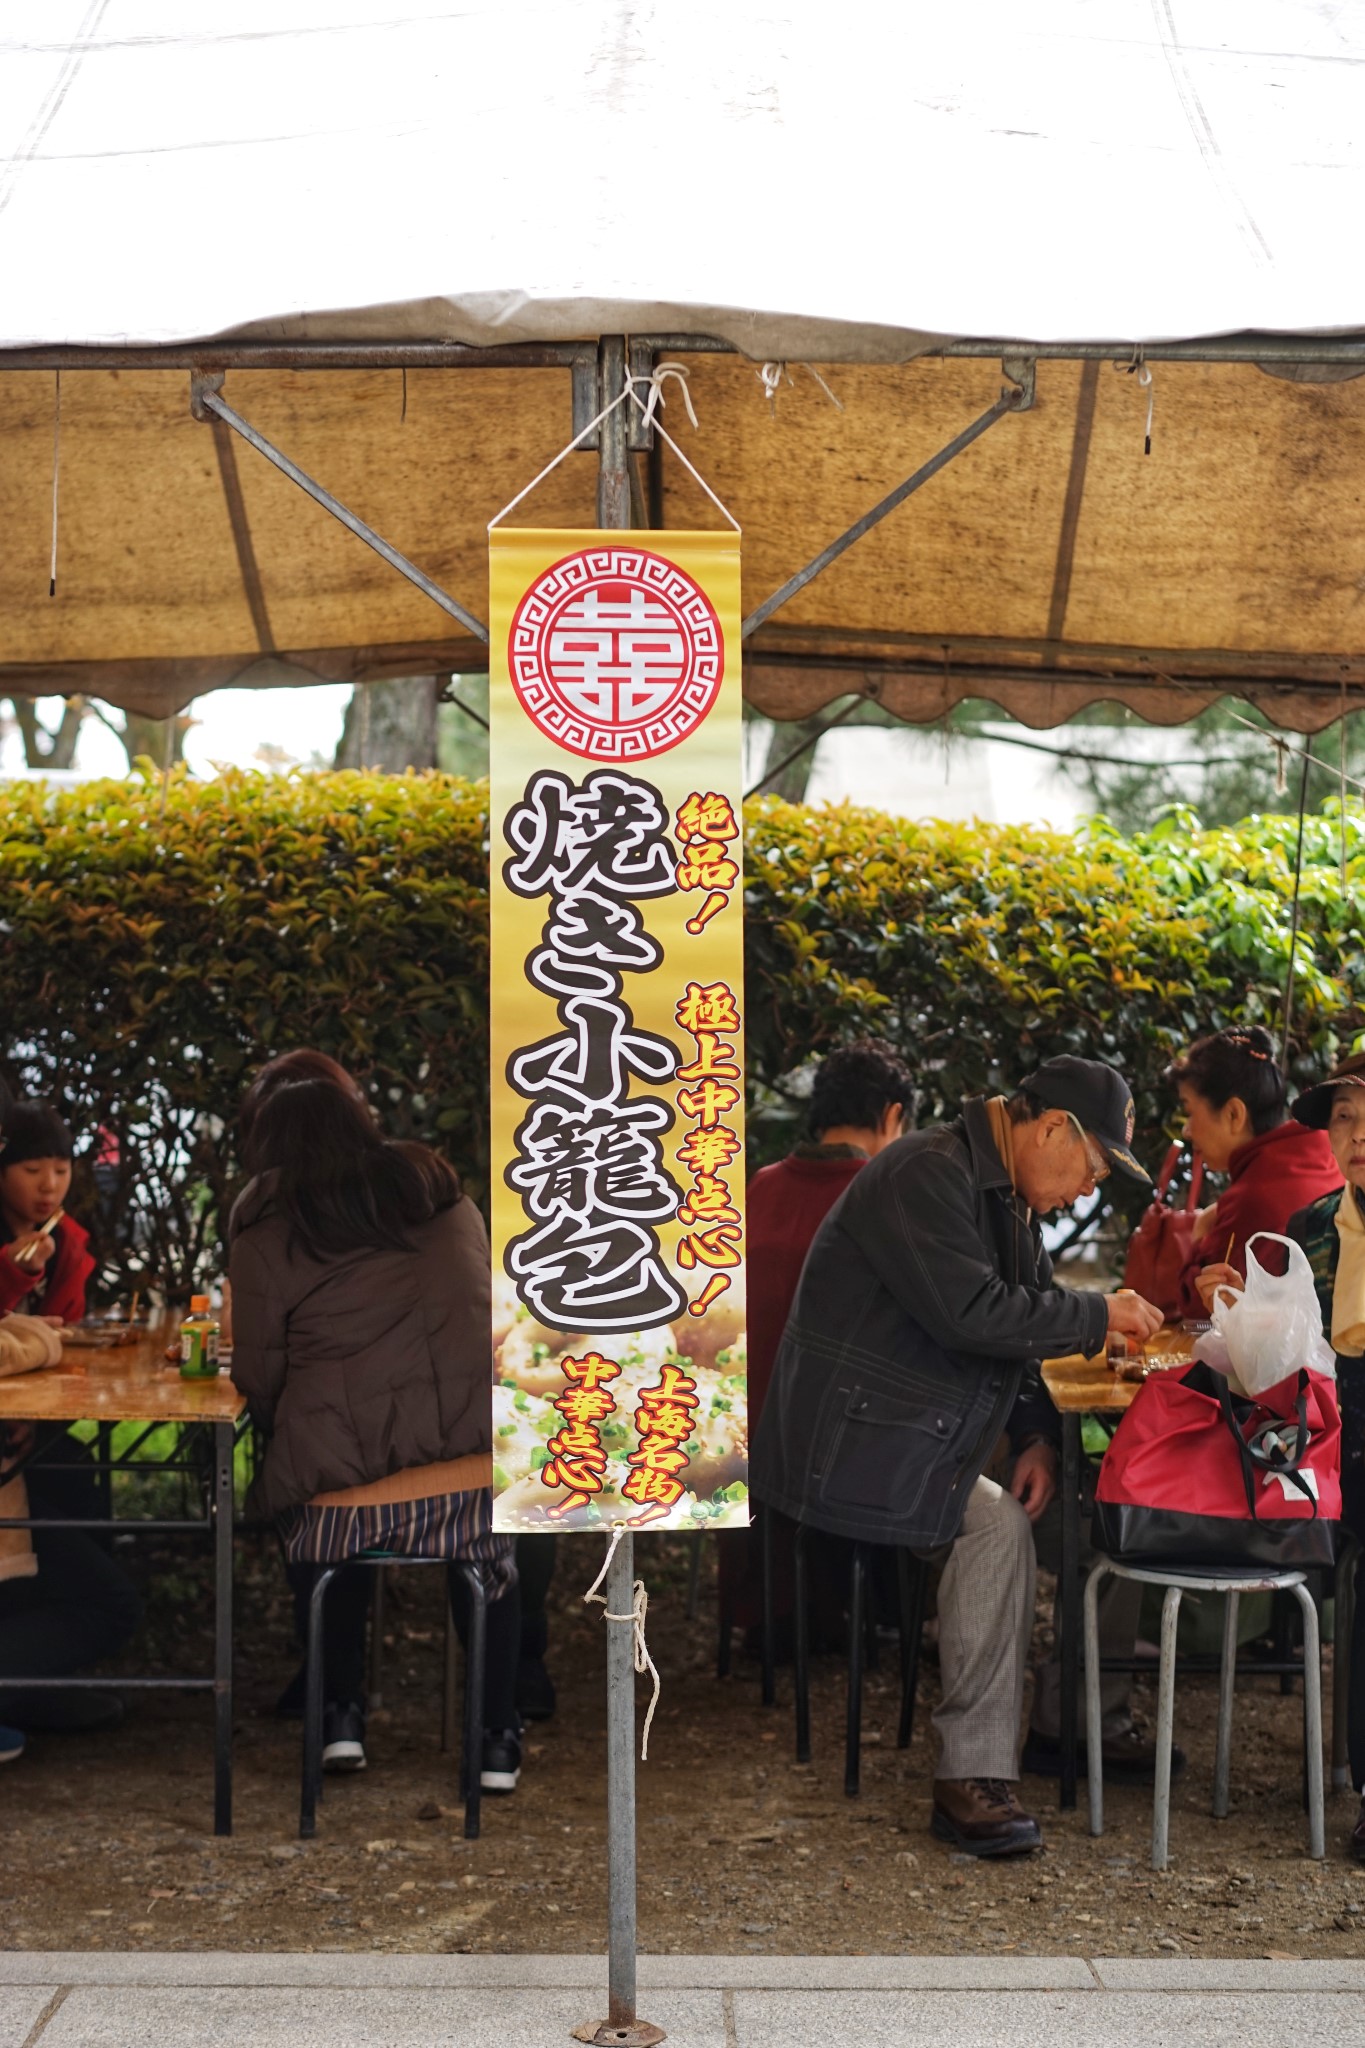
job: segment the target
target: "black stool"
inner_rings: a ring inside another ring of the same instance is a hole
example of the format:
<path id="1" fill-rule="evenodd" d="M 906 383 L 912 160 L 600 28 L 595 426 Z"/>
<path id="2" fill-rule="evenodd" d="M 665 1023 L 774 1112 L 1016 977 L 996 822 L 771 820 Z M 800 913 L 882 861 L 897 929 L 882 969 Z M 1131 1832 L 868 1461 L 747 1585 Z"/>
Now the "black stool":
<path id="1" fill-rule="evenodd" d="M 864 1660 L 875 1666 L 875 1637 L 869 1649 L 868 1635 L 870 1618 L 866 1594 L 868 1570 L 875 1550 L 884 1547 L 859 1542 L 852 1546 L 848 1611 L 848 1643 L 849 1665 L 846 1715 L 845 1794 L 856 1797 L 860 1788 L 861 1719 Z M 901 1699 L 897 1738 L 897 1749 L 908 1749 L 912 1734 L 921 1639 L 928 1582 L 928 1567 L 908 1550 L 896 1549 L 897 1563 Z M 794 1544 L 794 1657 L 796 1752 L 798 1764 L 811 1760 L 809 1685 L 809 1637 L 804 1526 L 797 1526 Z"/>
<path id="2" fill-rule="evenodd" d="M 324 1600 L 327 1588 L 340 1569 L 439 1565 L 462 1574 L 470 1595 L 469 1631 L 465 1665 L 464 1725 L 460 1769 L 460 1793 L 465 1805 L 463 1836 L 469 1840 L 480 1838 L 481 1779 L 487 1595 L 481 1568 L 471 1561 L 455 1558 L 418 1557 L 373 1550 L 322 1568 L 310 1596 L 308 1632 L 299 1835 L 308 1840 L 316 1833 L 316 1805 L 322 1796 Z"/>

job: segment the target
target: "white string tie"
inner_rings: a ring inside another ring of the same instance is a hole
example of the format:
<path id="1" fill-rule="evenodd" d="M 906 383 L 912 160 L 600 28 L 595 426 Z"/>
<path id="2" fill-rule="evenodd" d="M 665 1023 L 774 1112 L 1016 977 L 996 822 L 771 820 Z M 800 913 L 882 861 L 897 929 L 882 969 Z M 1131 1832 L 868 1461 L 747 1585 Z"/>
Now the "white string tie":
<path id="1" fill-rule="evenodd" d="M 790 385 L 793 381 L 784 361 L 764 362 L 757 372 L 771 411 L 775 413 L 775 403 L 777 392 L 784 381 Z"/>
<path id="2" fill-rule="evenodd" d="M 688 383 L 689 367 L 681 363 L 665 362 L 656 366 L 649 380 L 650 391 L 644 414 L 646 426 L 654 426 L 656 410 L 667 403 L 663 387 L 666 379 L 673 378 L 678 382 L 686 412 L 694 430 L 699 430 L 699 423 L 693 404 Z M 632 392 L 634 384 L 637 380 L 631 378 Z"/>
<path id="3" fill-rule="evenodd" d="M 1144 456 L 1150 456 L 1154 413 L 1154 386 L 1152 370 L 1145 360 L 1144 351 L 1141 346 L 1135 346 L 1129 362 L 1114 362 L 1113 367 L 1118 373 L 1136 377 L 1139 387 L 1147 392 L 1147 403 L 1144 439 Z"/>
<path id="4" fill-rule="evenodd" d="M 653 1692 L 642 1730 L 641 1761 L 647 1761 L 649 1733 L 661 1693 L 661 1680 L 648 1649 L 646 1634 L 648 1596 L 644 1581 L 636 1579 L 633 1585 L 631 1612 L 620 1616 L 604 1610 L 605 1621 L 630 1625 L 633 1632 L 633 1668 L 638 1675 L 649 1674 L 653 1682 Z M 609 1570 L 617 1548 L 625 1532 L 625 1525 L 617 1524 L 614 1528 L 601 1569 L 592 1585 L 583 1596 L 584 1603 L 596 1602 L 607 1608 L 606 1596 L 597 1592 Z"/>
<path id="5" fill-rule="evenodd" d="M 776 396 L 783 383 L 794 387 L 794 380 L 785 361 L 765 362 L 756 373 L 762 385 L 770 410 L 775 413 Z M 827 382 L 811 363 L 806 362 L 800 365 L 818 386 L 835 409 L 841 413 L 845 408 Z"/>
<path id="6" fill-rule="evenodd" d="M 492 531 L 526 498 L 585 440 L 618 408 L 629 401 L 634 403 L 652 429 L 659 433 L 695 481 L 735 531 L 741 531 L 739 523 L 658 419 L 655 408 L 667 403 L 662 384 L 671 375 L 679 380 L 689 418 L 695 428 L 698 423 L 686 381 L 685 366 L 665 363 L 657 366 L 648 379 L 635 377 L 627 366 L 622 390 L 489 522 L 488 531 Z M 635 388 L 637 383 L 649 385 L 651 395 L 648 405 Z"/>

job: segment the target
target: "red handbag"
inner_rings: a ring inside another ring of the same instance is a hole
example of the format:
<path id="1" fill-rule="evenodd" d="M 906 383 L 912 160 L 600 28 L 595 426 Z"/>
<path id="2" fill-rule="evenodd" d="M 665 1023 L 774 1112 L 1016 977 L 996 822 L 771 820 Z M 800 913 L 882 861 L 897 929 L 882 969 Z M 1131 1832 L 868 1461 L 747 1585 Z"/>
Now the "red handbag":
<path id="1" fill-rule="evenodd" d="M 1170 1148 L 1157 1180 L 1155 1197 L 1143 1215 L 1129 1242 L 1123 1283 L 1171 1316 L 1179 1312 L 1179 1278 L 1193 1251 L 1193 1232 L 1203 1177 L 1203 1160 L 1197 1151 L 1193 1154 L 1190 1184 L 1183 1210 L 1168 1205 L 1166 1196 L 1184 1145 L 1176 1142 Z"/>
<path id="2" fill-rule="evenodd" d="M 1279 1570 L 1330 1566 L 1334 1560 L 1334 1526 L 1341 1514 L 1340 1422 L 1335 1381 L 1304 1368 L 1272 1387 L 1254 1402 L 1235 1397 L 1223 1377 L 1200 1364 L 1187 1374 L 1161 1373 L 1148 1378 L 1119 1424 L 1100 1467 L 1095 1494 L 1095 1541 L 1102 1551 L 1132 1565 L 1164 1563 L 1200 1568 L 1267 1564 Z"/>

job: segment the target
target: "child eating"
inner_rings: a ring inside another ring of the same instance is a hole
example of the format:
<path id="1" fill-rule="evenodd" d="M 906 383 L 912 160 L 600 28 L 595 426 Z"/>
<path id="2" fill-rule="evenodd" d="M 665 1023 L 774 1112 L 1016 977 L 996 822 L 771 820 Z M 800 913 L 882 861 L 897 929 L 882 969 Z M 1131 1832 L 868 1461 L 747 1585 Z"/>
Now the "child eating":
<path id="1" fill-rule="evenodd" d="M 88 1251 L 88 1232 L 63 1212 L 72 1177 L 73 1136 L 55 1111 L 40 1102 L 24 1102 L 7 1112 L 0 1149 L 0 1315 L 16 1309 L 73 1323 L 85 1314 L 85 1286 L 96 1264 Z"/>

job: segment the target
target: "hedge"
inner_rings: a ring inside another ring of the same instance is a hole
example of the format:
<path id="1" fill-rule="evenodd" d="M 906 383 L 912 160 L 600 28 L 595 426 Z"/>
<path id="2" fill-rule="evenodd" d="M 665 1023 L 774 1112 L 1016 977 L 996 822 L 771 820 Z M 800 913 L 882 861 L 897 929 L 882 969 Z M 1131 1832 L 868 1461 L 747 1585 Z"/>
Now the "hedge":
<path id="1" fill-rule="evenodd" d="M 481 1199 L 487 1189 L 487 787 L 440 776 L 227 774 L 203 784 L 178 771 L 164 794 L 158 780 L 0 787 L 0 1071 L 14 1090 L 55 1098 L 86 1141 L 102 1128 L 117 1138 L 118 1165 L 82 1164 L 72 1206 L 94 1229 L 106 1294 L 150 1277 L 176 1299 L 219 1263 L 221 1225 L 239 1177 L 231 1119 L 250 1071 L 271 1052 L 308 1042 L 335 1054 L 363 1080 L 390 1131 L 441 1143 Z M 747 808 L 748 1016 L 755 1159 L 789 1143 L 810 1056 L 868 1029 L 896 1041 L 922 1079 L 922 1117 L 937 1115 L 970 1089 L 1004 1085 L 1040 1056 L 1077 1049 L 1120 1063 L 1137 1089 L 1140 1148 L 1155 1159 L 1173 1109 L 1160 1075 L 1171 1054 L 1197 1033 L 1236 1018 L 1277 1019 L 1288 955 L 1294 821 L 1255 819 L 1236 832 L 1201 832 L 1190 815 L 1176 812 L 1130 842 L 1099 821 L 1073 837 L 1039 829 L 908 823 L 850 807 L 810 812 L 768 798 Z M 1302 1070 L 1316 1069 L 1363 1020 L 1365 936 L 1352 892 L 1365 860 L 1365 825 L 1349 818 L 1347 888 L 1340 876 L 1340 820 L 1328 813 L 1306 828 L 1294 1042 Z"/>

